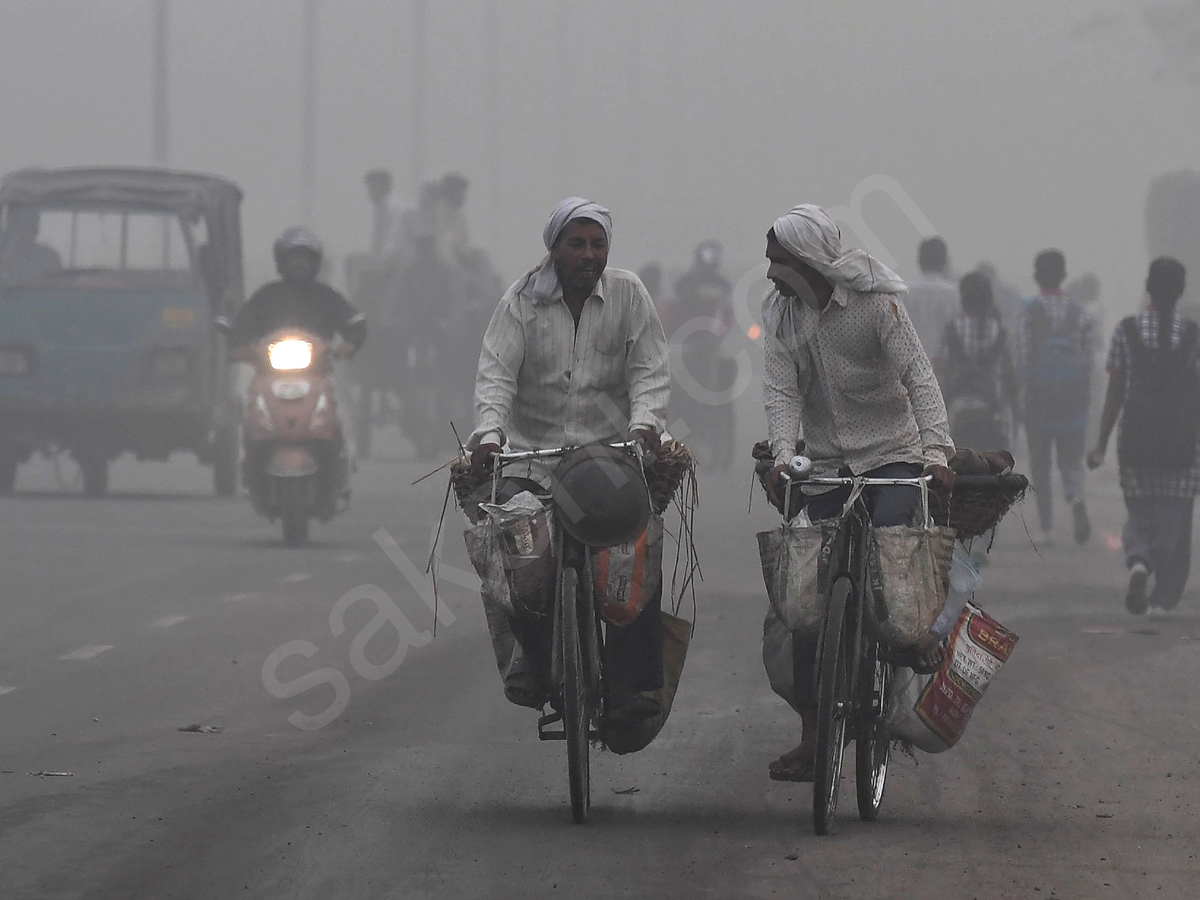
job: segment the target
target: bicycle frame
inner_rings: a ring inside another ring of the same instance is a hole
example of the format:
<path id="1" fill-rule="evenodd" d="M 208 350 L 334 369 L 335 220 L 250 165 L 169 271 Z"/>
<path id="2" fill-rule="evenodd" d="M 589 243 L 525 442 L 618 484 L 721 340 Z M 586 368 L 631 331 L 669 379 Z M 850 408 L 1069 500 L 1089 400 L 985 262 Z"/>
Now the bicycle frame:
<path id="1" fill-rule="evenodd" d="M 883 719 L 892 667 L 880 659 L 876 640 L 865 630 L 867 566 L 865 539 L 872 524 L 862 490 L 878 486 L 912 486 L 922 490 L 922 510 L 928 519 L 927 476 L 904 479 L 855 477 L 845 478 L 787 478 L 783 510 L 790 510 L 793 482 L 851 490 L 840 515 L 831 550 L 828 597 L 812 671 L 804 670 L 802 638 L 793 635 L 793 677 L 796 684 L 812 683 L 817 704 L 817 725 L 813 804 L 814 828 L 818 834 L 827 834 L 837 805 L 847 731 L 856 743 L 856 778 L 860 817 L 869 822 L 877 816 L 885 784 L 890 745 Z"/>
<path id="2" fill-rule="evenodd" d="M 603 632 L 594 601 L 588 563 L 590 549 L 560 527 L 556 528 L 555 550 L 558 566 L 553 612 L 551 663 L 551 680 L 558 702 L 554 712 L 538 719 L 539 740 L 564 740 L 567 745 L 569 790 L 573 819 L 576 824 L 585 824 L 590 801 L 589 741 L 603 737 L 592 723 L 601 717 L 601 703 L 605 695 L 603 671 Z M 561 457 L 577 447 L 564 447 L 493 455 L 492 501 L 496 502 L 501 470 L 507 464 Z M 641 445 L 631 441 L 608 444 L 614 448 L 635 451 Z M 549 730 L 548 726 L 560 723 L 562 730 Z M 551 505 L 553 516 L 558 515 Z"/>

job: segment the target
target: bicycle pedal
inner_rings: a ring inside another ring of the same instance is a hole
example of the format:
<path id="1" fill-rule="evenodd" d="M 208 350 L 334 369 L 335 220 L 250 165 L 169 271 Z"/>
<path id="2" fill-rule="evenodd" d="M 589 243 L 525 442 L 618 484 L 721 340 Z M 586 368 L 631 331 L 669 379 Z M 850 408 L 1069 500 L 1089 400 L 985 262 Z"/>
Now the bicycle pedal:
<path id="1" fill-rule="evenodd" d="M 566 736 L 565 727 L 561 730 L 546 730 L 547 726 L 562 722 L 562 714 L 557 712 L 553 712 L 546 715 L 540 716 L 538 722 L 538 736 L 540 741 L 566 741 Z"/>

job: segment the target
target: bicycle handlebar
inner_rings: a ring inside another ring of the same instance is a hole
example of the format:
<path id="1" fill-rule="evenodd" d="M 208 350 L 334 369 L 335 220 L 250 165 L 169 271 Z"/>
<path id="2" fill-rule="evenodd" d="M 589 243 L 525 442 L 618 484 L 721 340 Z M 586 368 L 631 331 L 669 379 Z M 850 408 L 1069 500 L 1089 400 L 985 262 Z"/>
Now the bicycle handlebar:
<path id="1" fill-rule="evenodd" d="M 576 445 L 557 448 L 551 448 L 517 452 L 513 453 L 491 453 L 491 458 L 500 464 L 563 456 L 567 453 L 589 445 Z M 634 448 L 639 443 L 636 441 L 621 441 L 601 445 L 614 449 L 622 449 L 629 450 Z"/>

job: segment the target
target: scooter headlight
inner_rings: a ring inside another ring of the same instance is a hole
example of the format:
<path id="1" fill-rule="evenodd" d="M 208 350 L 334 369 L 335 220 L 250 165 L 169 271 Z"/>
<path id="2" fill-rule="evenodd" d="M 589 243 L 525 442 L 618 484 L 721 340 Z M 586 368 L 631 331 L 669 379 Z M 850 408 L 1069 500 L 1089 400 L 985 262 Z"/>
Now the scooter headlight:
<path id="1" fill-rule="evenodd" d="M 313 346 L 310 342 L 297 339 L 285 339 L 268 345 L 268 359 L 273 370 L 301 370 L 306 369 L 311 365 Z"/>

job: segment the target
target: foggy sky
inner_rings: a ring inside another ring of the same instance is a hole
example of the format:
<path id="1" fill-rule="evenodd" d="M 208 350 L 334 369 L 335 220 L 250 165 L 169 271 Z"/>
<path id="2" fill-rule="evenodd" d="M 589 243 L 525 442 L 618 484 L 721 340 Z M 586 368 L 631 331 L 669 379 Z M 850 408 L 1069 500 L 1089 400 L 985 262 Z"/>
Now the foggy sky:
<path id="1" fill-rule="evenodd" d="M 636 268 L 652 257 L 681 268 L 701 237 L 723 240 L 734 276 L 760 260 L 763 235 L 775 217 L 797 202 L 845 205 L 862 179 L 883 174 L 903 188 L 950 246 L 952 262 L 960 272 L 987 257 L 1025 290 L 1036 250 L 1061 246 L 1073 273 L 1096 270 L 1113 309 L 1131 308 L 1144 274 L 1143 208 L 1149 179 L 1166 170 L 1200 166 L 1200 85 L 1164 77 L 1159 47 L 1142 23 L 1138 0 L 887 0 L 828 3 L 623 0 L 589 3 L 499 0 L 498 79 L 488 75 L 490 0 L 429 0 L 426 176 L 459 169 L 472 179 L 469 212 L 474 239 L 493 253 L 507 281 L 539 259 L 541 222 L 560 196 L 580 193 L 611 206 L 616 221 L 612 264 Z M 171 164 L 226 175 L 245 187 L 247 252 L 251 284 L 270 274 L 269 241 L 298 218 L 302 0 L 174 0 L 171 25 Z M 0 0 L 0 170 L 31 165 L 150 164 L 151 0 Z M 316 227 L 336 254 L 365 247 L 370 223 L 360 176 L 373 165 L 393 168 L 402 194 L 412 199 L 412 3 L 407 0 L 320 0 Z M 868 222 L 906 275 L 914 274 L 917 231 L 888 199 L 876 195 L 864 207 Z"/>

